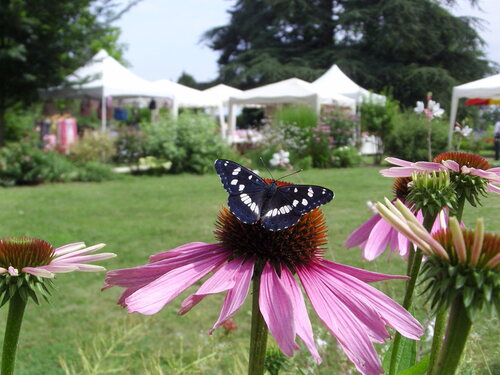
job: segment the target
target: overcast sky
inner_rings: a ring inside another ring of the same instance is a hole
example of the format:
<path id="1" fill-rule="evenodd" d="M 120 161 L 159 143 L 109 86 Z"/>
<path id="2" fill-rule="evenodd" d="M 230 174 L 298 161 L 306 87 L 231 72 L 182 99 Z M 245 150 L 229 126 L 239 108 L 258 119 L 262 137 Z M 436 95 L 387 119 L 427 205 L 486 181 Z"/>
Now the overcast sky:
<path id="1" fill-rule="evenodd" d="M 235 0 L 143 0 L 122 17 L 116 24 L 122 29 L 120 41 L 129 45 L 124 57 L 131 65 L 130 69 L 135 73 L 148 80 L 168 79 L 176 81 L 184 71 L 194 76 L 197 81 L 208 81 L 217 77 L 217 62 L 218 54 L 209 49 L 200 39 L 203 33 L 210 28 L 227 24 L 230 18 L 226 11 L 234 5 Z M 459 15 L 470 15 L 484 19 L 484 29 L 480 30 L 480 34 L 487 43 L 486 52 L 489 59 L 500 63 L 500 0 L 479 0 L 482 11 L 477 9 L 471 9 L 466 0 L 461 0 L 461 6 L 452 8 L 452 13 Z"/>

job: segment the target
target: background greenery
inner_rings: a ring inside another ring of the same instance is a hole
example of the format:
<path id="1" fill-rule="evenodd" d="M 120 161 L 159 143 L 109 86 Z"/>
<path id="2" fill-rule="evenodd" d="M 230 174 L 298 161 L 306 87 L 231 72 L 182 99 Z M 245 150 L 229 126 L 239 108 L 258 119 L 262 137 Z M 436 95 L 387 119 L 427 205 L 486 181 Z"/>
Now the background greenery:
<path id="1" fill-rule="evenodd" d="M 248 302 L 235 316 L 236 331 L 226 334 L 222 328 L 209 337 L 206 333 L 218 316 L 223 296 L 218 295 L 208 298 L 185 316 L 176 316 L 183 295 L 154 316 L 129 315 L 115 303 L 121 291 L 116 288 L 101 292 L 104 274 L 84 273 L 59 274 L 55 280 L 56 290 L 50 304 L 39 306 L 29 305 L 21 334 L 17 367 L 19 375 L 102 374 L 244 374 L 246 369 L 250 315 Z M 25 235 L 43 238 L 57 246 L 83 240 L 89 245 L 101 242 L 107 243 L 105 250 L 117 253 L 118 257 L 103 263 L 108 269 L 130 267 L 146 263 L 149 255 L 192 241 L 214 242 L 212 233 L 217 213 L 227 198 L 217 176 L 212 174 L 202 176 L 181 174 L 161 177 L 138 177 L 100 183 L 56 184 L 0 190 L 0 217 L 2 236 Z M 324 208 L 329 231 L 329 242 L 324 254 L 328 259 L 375 271 L 396 274 L 404 273 L 406 264 L 394 255 L 388 263 L 385 255 L 371 264 L 362 260 L 359 249 L 345 250 L 342 245 L 348 234 L 371 216 L 365 204 L 367 200 L 379 200 L 390 194 L 391 180 L 380 176 L 377 168 L 354 168 L 350 169 L 307 170 L 291 178 L 294 183 L 313 183 L 333 188 L 337 197 Z M 493 374 L 500 370 L 497 319 L 483 314 L 474 323 L 473 332 L 461 373 Z M 287 373 L 324 374 L 352 374 L 353 368 L 312 311 L 314 333 L 325 343 L 320 349 L 324 362 L 319 368 L 313 363 L 304 347 L 289 363 Z M 470 225 L 476 216 L 485 216 L 487 230 L 497 230 L 500 224 L 500 199 L 495 195 L 484 199 L 484 206 L 476 210 L 466 207 L 465 222 Z M 403 281 L 394 281 L 375 285 L 401 303 L 403 293 Z M 428 310 L 417 304 L 416 315 L 425 327 L 429 325 Z M 429 342 L 422 341 L 419 345 L 421 355 L 429 348 Z M 381 354 L 387 349 L 386 345 L 376 345 Z M 6 307 L 0 311 L 0 315 L 5 322 Z M 4 328 L 0 324 L 0 338 Z"/>

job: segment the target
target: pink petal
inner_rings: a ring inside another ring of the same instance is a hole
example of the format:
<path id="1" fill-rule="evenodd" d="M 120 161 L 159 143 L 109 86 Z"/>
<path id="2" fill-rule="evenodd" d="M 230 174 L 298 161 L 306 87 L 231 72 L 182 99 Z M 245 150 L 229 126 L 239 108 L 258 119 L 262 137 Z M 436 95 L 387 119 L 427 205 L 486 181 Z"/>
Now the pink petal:
<path id="1" fill-rule="evenodd" d="M 108 272 L 106 276 L 104 289 L 111 286 L 132 287 L 143 286 L 172 270 L 180 267 L 225 253 L 226 251 L 218 244 L 193 243 L 188 245 L 196 244 L 196 246 L 190 247 L 190 252 L 187 254 L 181 252 L 177 252 L 176 249 L 172 250 L 176 256 L 142 266 L 132 268 L 113 270 Z"/>
<path id="2" fill-rule="evenodd" d="M 60 260 L 70 258 L 79 255 L 87 254 L 99 250 L 105 246 L 106 245 L 102 243 L 76 251 L 76 249 L 70 252 L 66 250 L 65 254 L 61 254 L 54 259 Z"/>
<path id="3" fill-rule="evenodd" d="M 359 299 L 363 299 L 373 307 L 384 321 L 388 325 L 400 332 L 404 336 L 417 340 L 423 333 L 423 329 L 419 322 L 414 319 L 405 309 L 387 296 L 378 290 L 350 275 L 346 273 L 333 271 L 326 267 L 319 265 L 324 272 L 343 282 L 346 287 L 354 295 Z"/>
<path id="4" fill-rule="evenodd" d="M 243 261 L 240 259 L 235 260 L 224 263 L 214 274 L 214 275 L 204 282 L 200 288 L 192 295 L 186 298 L 181 305 L 181 310 L 177 313 L 180 315 L 187 313 L 190 309 L 200 302 L 207 295 L 219 293 L 233 288 L 236 282 L 235 277 Z"/>
<path id="5" fill-rule="evenodd" d="M 73 243 L 65 245 L 55 249 L 54 251 L 54 255 L 57 256 L 63 255 L 83 248 L 86 246 L 84 242 L 79 242 L 77 243 Z"/>
<path id="6" fill-rule="evenodd" d="M 434 172 L 432 171 L 448 170 L 445 166 L 440 163 L 430 162 L 425 161 L 422 161 L 414 163 L 414 166 L 418 169 L 417 172 L 419 171 Z"/>
<path id="7" fill-rule="evenodd" d="M 237 282 L 234 288 L 228 291 L 226 296 L 218 319 L 212 328 L 209 332 L 210 335 L 219 326 L 237 312 L 244 302 L 248 293 L 251 280 L 253 275 L 254 267 L 254 260 L 249 260 L 242 264 L 236 277 Z"/>
<path id="8" fill-rule="evenodd" d="M 368 220 L 350 234 L 344 245 L 347 248 L 351 248 L 357 246 L 361 244 L 367 240 L 373 228 L 380 219 L 381 221 L 381 217 L 379 214 L 375 214 Z"/>
<path id="9" fill-rule="evenodd" d="M 138 290 L 140 289 L 140 287 L 136 287 L 134 288 L 128 288 L 124 290 L 119 299 L 117 302 L 117 304 L 123 307 L 126 307 L 126 303 L 125 302 L 126 298 L 127 298 Z"/>
<path id="10" fill-rule="evenodd" d="M 408 256 L 409 252 L 410 251 L 408 250 L 413 251 L 413 249 L 409 250 L 411 249 L 409 248 L 411 245 L 409 241 L 403 234 L 398 232 L 398 245 L 400 257 L 401 256 L 405 258 Z"/>
<path id="11" fill-rule="evenodd" d="M 413 174 L 412 173 L 417 171 L 417 169 L 413 167 L 392 167 L 392 168 L 380 170 L 379 173 L 380 173 L 385 177 L 409 177 Z"/>
<path id="12" fill-rule="evenodd" d="M 138 312 L 147 315 L 151 315 L 161 310 L 164 306 L 190 286 L 227 260 L 227 254 L 221 254 L 221 255 L 183 266 L 170 271 L 135 292 L 125 300 L 129 313 Z"/>
<path id="13" fill-rule="evenodd" d="M 327 288 L 338 297 L 343 304 L 353 313 L 360 322 L 365 325 L 367 329 L 367 333 L 372 341 L 379 343 L 383 343 L 386 339 L 390 337 L 381 318 L 374 309 L 363 301 L 353 297 L 350 289 L 345 286 L 344 282 L 334 277 L 335 273 L 329 274 L 331 275 L 318 273 L 318 275 L 322 280 L 326 288 Z"/>
<path id="14" fill-rule="evenodd" d="M 297 334 L 302 340 L 307 347 L 311 354 L 319 365 L 321 362 L 321 358 L 317 350 L 314 340 L 312 328 L 303 296 L 301 291 L 294 277 L 287 267 L 281 268 L 281 281 L 283 286 L 286 290 L 291 299 L 293 307 L 295 324 L 296 326 Z"/>
<path id="15" fill-rule="evenodd" d="M 116 254 L 112 253 L 98 253 L 100 254 L 76 256 L 68 258 L 60 259 L 62 258 L 57 258 L 52 261 L 51 264 L 56 264 L 60 265 L 65 264 L 80 263 L 84 263 L 103 260 L 112 258 L 116 257 Z"/>
<path id="16" fill-rule="evenodd" d="M 156 254 L 150 256 L 150 262 L 155 262 L 166 259 L 178 256 L 182 254 L 187 254 L 192 252 L 196 252 L 200 247 L 204 247 L 208 245 L 214 246 L 213 244 L 209 244 L 201 242 L 192 242 L 177 247 L 173 249 Z"/>
<path id="17" fill-rule="evenodd" d="M 366 327 L 362 325 L 343 303 L 326 287 L 316 271 L 316 266 L 312 267 L 298 267 L 296 271 L 312 304 L 318 315 L 327 328 L 337 339 L 346 354 L 360 372 L 365 375 L 377 375 L 382 374 L 381 364 L 376 352 L 366 332 Z"/>
<path id="18" fill-rule="evenodd" d="M 54 278 L 55 274 L 47 270 L 34 267 L 24 267 L 22 270 L 23 272 L 31 274 L 37 276 L 47 278 Z"/>
<path id="19" fill-rule="evenodd" d="M 487 183 L 487 187 L 486 189 L 487 191 L 495 193 L 500 194 L 500 187 L 497 186 L 493 184 L 489 183 L 488 185 Z"/>
<path id="20" fill-rule="evenodd" d="M 452 160 L 445 160 L 441 163 L 447 168 L 455 172 L 460 172 L 460 167 L 458 163 L 456 161 Z"/>
<path id="21" fill-rule="evenodd" d="M 382 254 L 389 244 L 391 233 L 393 229 L 391 225 L 382 219 L 376 224 L 371 232 L 367 242 L 363 250 L 363 256 L 366 260 L 371 261 L 378 257 L 381 253 Z"/>
<path id="22" fill-rule="evenodd" d="M 333 270 L 337 270 L 341 272 L 346 273 L 364 282 L 376 282 L 385 280 L 396 279 L 407 279 L 407 276 L 391 275 L 373 272 L 341 264 L 336 263 L 326 260 L 322 260 L 321 262 L 325 267 L 329 267 Z"/>
<path id="23" fill-rule="evenodd" d="M 36 267 L 39 269 L 43 269 L 51 272 L 58 273 L 64 273 L 71 272 L 77 270 L 77 266 L 72 264 L 73 265 L 56 265 L 48 264 L 50 265 Z"/>
<path id="24" fill-rule="evenodd" d="M 101 266 L 96 265 L 84 264 L 76 264 L 77 268 L 78 271 L 85 272 L 97 272 L 106 271 L 106 268 Z"/>
<path id="25" fill-rule="evenodd" d="M 295 330 L 293 305 L 291 299 L 272 266 L 268 263 L 266 263 L 261 275 L 261 281 L 259 295 L 259 306 L 263 317 L 271 333 L 275 339 L 282 352 L 288 356 L 293 356 L 293 351 L 298 349 L 295 340 L 296 330 Z"/>
<path id="26" fill-rule="evenodd" d="M 407 167 L 412 166 L 413 162 L 408 161 L 401 159 L 393 157 L 388 157 L 384 160 L 392 164 L 403 167 Z"/>

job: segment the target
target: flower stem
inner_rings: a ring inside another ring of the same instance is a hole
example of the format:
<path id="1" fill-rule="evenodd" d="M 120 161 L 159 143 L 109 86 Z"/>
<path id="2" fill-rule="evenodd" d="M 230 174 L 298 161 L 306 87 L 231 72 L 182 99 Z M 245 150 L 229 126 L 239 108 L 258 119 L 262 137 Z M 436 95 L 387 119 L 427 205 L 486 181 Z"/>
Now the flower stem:
<path id="1" fill-rule="evenodd" d="M 434 332 L 428 368 L 428 374 L 430 375 L 439 355 L 443 341 L 444 332 L 445 328 L 447 313 L 447 309 L 442 305 L 437 312 L 435 321 Z"/>
<path id="2" fill-rule="evenodd" d="M 428 375 L 432 374 L 433 369 L 435 365 L 440 352 L 443 341 L 447 314 L 447 309 L 443 306 L 439 308 L 439 309 L 436 315 L 432 345 L 430 353 L 430 357 L 428 369 Z M 458 197 L 457 206 L 455 211 L 451 214 L 456 217 L 460 223 L 462 218 L 466 198 L 464 194 Z"/>
<path id="3" fill-rule="evenodd" d="M 26 302 L 20 297 L 19 293 L 16 292 L 10 300 L 3 346 L 1 370 L 1 375 L 12 375 L 14 372 L 16 354 L 19 336 L 26 304 Z"/>
<path id="4" fill-rule="evenodd" d="M 404 300 L 402 306 L 407 310 L 411 307 L 416 283 L 420 270 L 423 254 L 421 250 L 417 249 L 413 256 L 409 256 L 409 261 L 412 264 L 407 266 L 410 271 L 408 275 L 410 278 L 407 282 Z M 391 358 L 389 371 L 389 375 L 395 375 L 397 368 L 400 343 L 402 338 L 401 334 L 397 332 L 394 339 L 393 348 L 391 355 Z M 437 216 L 424 213 L 424 219 L 423 226 L 429 231 L 430 231 Z"/>
<path id="5" fill-rule="evenodd" d="M 467 311 L 463 303 L 463 298 L 460 296 L 453 301 L 450 311 L 446 333 L 446 339 L 443 344 L 439 357 L 432 371 L 432 375 L 454 375 L 456 371 L 472 325 L 472 323 L 468 316 Z"/>
<path id="6" fill-rule="evenodd" d="M 249 359 L 248 375 L 264 375 L 264 366 L 266 351 L 268 329 L 259 308 L 259 298 L 260 278 L 260 274 L 256 274 L 253 281 L 252 315 L 251 330 L 251 337 Z"/>

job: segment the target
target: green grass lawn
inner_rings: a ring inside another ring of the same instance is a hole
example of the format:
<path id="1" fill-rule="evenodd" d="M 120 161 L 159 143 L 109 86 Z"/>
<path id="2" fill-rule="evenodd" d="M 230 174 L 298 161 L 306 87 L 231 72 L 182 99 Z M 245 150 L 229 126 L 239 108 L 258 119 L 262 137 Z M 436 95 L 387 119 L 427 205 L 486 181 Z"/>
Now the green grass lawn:
<path id="1" fill-rule="evenodd" d="M 248 302 L 235 316 L 236 331 L 226 334 L 221 328 L 210 337 L 206 333 L 218 316 L 223 296 L 218 295 L 208 298 L 186 315 L 176 316 L 183 295 L 154 316 L 129 315 L 115 303 L 122 290 L 115 288 L 102 292 L 104 273 L 74 273 L 57 275 L 55 292 L 50 304 L 28 305 L 21 334 L 17 366 L 18 374 L 40 375 L 76 374 L 245 374 L 250 314 Z M 29 236 L 43 238 L 56 246 L 84 240 L 88 245 L 104 242 L 108 245 L 104 250 L 116 253 L 118 257 L 103 263 L 108 269 L 131 267 L 145 263 L 149 255 L 192 241 L 214 242 L 213 231 L 216 216 L 227 197 L 217 176 L 176 175 L 163 177 L 131 177 L 104 183 L 62 184 L 4 189 L 0 190 L 0 220 L 1 236 Z M 312 183 L 332 188 L 337 196 L 324 209 L 329 230 L 329 242 L 325 256 L 335 261 L 380 272 L 399 274 L 405 273 L 405 263 L 395 255 L 388 262 L 385 256 L 372 263 L 362 261 L 359 249 L 345 250 L 342 245 L 349 233 L 370 216 L 365 202 L 380 200 L 386 195 L 391 197 L 391 179 L 381 177 L 375 168 L 306 171 L 290 178 L 295 183 Z M 499 367 L 498 320 L 482 313 L 473 329 L 472 341 L 467 350 L 465 366 L 479 373 L 492 374 Z M 304 349 L 289 363 L 288 372 L 295 375 L 300 367 L 305 374 L 350 374 L 353 368 L 338 349 L 335 341 L 313 316 L 315 335 L 325 341 L 320 350 L 325 363 L 316 368 Z M 500 198 L 490 195 L 479 209 L 466 208 L 465 223 L 472 224 L 476 215 L 485 217 L 487 230 L 497 231 L 500 226 Z M 404 284 L 401 280 L 378 284 L 379 288 L 401 303 Z M 429 314 L 417 301 L 416 315 L 423 324 L 428 324 Z M 430 344 L 424 343 L 420 349 L 423 354 Z M 5 322 L 6 307 L 0 313 Z M 386 346 L 379 345 L 380 352 L 386 351 Z M 0 327 L 3 338 L 3 322 Z"/>

